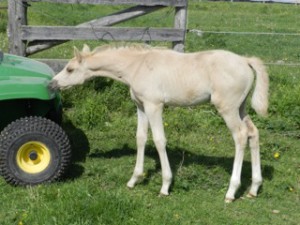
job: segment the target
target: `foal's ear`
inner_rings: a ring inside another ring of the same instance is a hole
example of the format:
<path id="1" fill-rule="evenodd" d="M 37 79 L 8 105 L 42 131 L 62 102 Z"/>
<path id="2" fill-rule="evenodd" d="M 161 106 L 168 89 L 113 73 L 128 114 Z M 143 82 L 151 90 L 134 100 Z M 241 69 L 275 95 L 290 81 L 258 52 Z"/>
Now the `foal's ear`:
<path id="1" fill-rule="evenodd" d="M 79 50 L 74 46 L 74 55 L 78 62 L 81 63 L 82 59 L 82 56 Z"/>
<path id="2" fill-rule="evenodd" d="M 82 53 L 90 53 L 90 47 L 86 44 L 84 44 L 82 51 Z"/>

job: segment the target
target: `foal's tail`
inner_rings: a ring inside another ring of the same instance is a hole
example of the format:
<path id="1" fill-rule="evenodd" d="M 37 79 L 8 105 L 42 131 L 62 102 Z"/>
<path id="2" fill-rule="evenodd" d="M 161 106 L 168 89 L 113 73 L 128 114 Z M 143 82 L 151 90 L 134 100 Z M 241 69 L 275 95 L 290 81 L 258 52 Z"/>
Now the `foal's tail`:
<path id="1" fill-rule="evenodd" d="M 247 61 L 250 66 L 256 73 L 256 83 L 253 94 L 251 102 L 252 107 L 256 112 L 258 114 L 262 116 L 267 116 L 268 106 L 268 97 L 269 83 L 269 79 L 268 74 L 265 67 L 260 59 L 256 58 L 247 58 Z"/>

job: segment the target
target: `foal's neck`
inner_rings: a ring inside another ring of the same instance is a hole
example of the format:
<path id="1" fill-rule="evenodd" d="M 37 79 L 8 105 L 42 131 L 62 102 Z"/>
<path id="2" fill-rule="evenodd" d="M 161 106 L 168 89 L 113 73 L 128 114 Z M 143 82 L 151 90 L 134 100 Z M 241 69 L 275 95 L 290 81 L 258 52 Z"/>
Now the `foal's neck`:
<path id="1" fill-rule="evenodd" d="M 109 49 L 102 52 L 97 53 L 89 59 L 89 64 L 93 71 L 95 71 L 95 76 L 101 76 L 108 77 L 121 82 L 129 86 L 130 86 L 132 80 L 135 73 L 143 59 L 144 52 L 140 51 L 136 51 L 131 49 Z"/>

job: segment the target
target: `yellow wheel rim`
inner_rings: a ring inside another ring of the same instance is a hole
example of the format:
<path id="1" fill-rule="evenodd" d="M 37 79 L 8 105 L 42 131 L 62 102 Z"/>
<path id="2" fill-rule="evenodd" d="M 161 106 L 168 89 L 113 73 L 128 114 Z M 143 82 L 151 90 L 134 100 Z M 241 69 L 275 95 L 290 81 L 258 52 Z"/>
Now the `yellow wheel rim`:
<path id="1" fill-rule="evenodd" d="M 49 150 L 43 143 L 36 141 L 31 141 L 22 145 L 18 150 L 16 158 L 17 165 L 25 172 L 27 173 L 34 174 L 39 173 L 46 169 L 50 163 L 51 159 L 50 151 Z"/>

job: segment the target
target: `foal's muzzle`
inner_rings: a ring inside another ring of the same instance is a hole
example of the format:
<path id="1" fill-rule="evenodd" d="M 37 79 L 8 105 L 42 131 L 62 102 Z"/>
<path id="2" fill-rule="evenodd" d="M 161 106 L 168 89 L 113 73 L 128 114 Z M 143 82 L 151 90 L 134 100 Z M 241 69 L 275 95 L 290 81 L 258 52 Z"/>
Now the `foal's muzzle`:
<path id="1" fill-rule="evenodd" d="M 48 85 L 48 89 L 51 91 L 54 91 L 59 90 L 59 86 L 57 81 L 55 80 L 51 80 Z"/>

